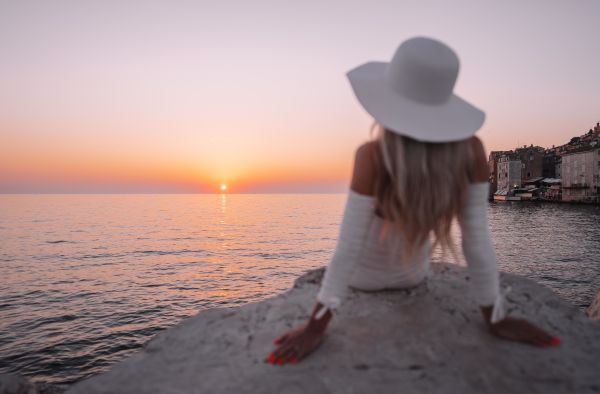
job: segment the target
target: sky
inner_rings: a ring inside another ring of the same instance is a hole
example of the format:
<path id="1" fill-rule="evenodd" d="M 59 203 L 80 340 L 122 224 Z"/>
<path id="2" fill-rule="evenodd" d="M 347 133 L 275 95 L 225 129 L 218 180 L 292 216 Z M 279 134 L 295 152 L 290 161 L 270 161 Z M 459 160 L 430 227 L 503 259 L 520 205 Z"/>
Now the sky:
<path id="1" fill-rule="evenodd" d="M 457 52 L 461 66 L 454 92 L 486 112 L 486 122 L 478 133 L 487 151 L 512 149 L 519 145 L 559 146 L 600 122 L 600 1 L 484 1 L 312 1 L 229 1 L 173 1 L 0 0 L 0 193 L 221 193 L 220 185 L 227 184 L 227 193 L 334 193 L 348 190 L 355 148 L 368 139 L 372 118 L 362 109 L 353 94 L 344 73 L 367 61 L 389 61 L 401 41 L 418 35 L 440 39 Z"/>

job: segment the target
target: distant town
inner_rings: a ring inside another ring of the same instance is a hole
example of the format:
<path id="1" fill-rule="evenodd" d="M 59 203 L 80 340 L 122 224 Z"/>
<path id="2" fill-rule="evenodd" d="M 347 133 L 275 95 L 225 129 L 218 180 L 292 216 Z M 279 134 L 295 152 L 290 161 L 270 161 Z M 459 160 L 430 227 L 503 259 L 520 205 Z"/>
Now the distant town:
<path id="1" fill-rule="evenodd" d="M 489 179 L 491 185 L 490 192 L 490 199 L 497 201 L 529 200 L 599 204 L 600 196 L 600 123 L 596 123 L 595 127 L 583 135 L 574 137 L 566 144 L 549 148 L 545 148 L 533 145 L 520 147 L 509 151 L 492 151 L 489 156 L 488 162 L 490 174 Z"/>

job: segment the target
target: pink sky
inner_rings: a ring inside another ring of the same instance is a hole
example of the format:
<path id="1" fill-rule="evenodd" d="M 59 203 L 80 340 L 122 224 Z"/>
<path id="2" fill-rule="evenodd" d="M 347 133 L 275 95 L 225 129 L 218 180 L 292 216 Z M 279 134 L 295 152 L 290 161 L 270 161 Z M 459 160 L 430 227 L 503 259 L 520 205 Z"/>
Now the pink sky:
<path id="1" fill-rule="evenodd" d="M 365 61 L 388 61 L 401 41 L 418 34 L 440 39 L 456 50 L 462 62 L 455 92 L 487 112 L 486 124 L 478 133 L 489 150 L 513 149 L 517 144 L 558 145 L 586 131 L 600 120 L 600 54 L 598 40 L 600 1 L 394 1 L 386 2 L 342 1 L 220 1 L 37 1 L 0 2 L 0 192 L 218 192 L 222 183 L 229 185 L 229 192 L 344 192 L 348 186 L 354 148 L 369 138 L 370 119 L 353 96 L 344 72 Z"/>

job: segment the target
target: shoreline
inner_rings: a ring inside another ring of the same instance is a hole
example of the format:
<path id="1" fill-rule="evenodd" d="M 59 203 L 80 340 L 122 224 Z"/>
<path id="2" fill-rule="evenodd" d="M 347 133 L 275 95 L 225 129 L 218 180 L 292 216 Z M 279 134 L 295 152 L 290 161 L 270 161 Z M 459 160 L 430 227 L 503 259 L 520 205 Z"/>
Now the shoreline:
<path id="1" fill-rule="evenodd" d="M 538 199 L 534 200 L 530 199 L 522 200 L 495 200 L 492 198 L 488 198 L 488 202 L 504 203 L 508 202 L 525 203 L 545 203 L 556 204 L 575 205 L 596 206 L 600 206 L 600 202 L 588 201 L 573 201 L 551 200 L 544 200 Z"/>

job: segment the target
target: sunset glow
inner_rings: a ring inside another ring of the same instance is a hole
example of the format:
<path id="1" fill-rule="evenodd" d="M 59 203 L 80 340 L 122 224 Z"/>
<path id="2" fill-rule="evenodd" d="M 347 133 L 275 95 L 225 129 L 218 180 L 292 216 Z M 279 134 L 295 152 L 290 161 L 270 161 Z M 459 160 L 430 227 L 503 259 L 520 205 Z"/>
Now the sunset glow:
<path id="1" fill-rule="evenodd" d="M 442 39 L 460 55 L 461 69 L 454 92 L 486 111 L 486 122 L 478 133 L 488 151 L 511 149 L 519 145 L 557 146 L 586 131 L 600 119 L 597 106 L 600 78 L 596 78 L 600 61 L 595 38 L 600 2 L 581 2 L 574 8 L 567 2 L 488 3 L 457 1 L 448 6 L 405 1 L 374 7 L 368 3 L 308 2 L 293 6 L 285 2 L 265 1 L 262 7 L 243 1 L 232 7 L 219 3 L 191 2 L 174 6 L 155 7 L 145 2 L 4 2 L 0 8 L 0 49 L 3 54 L 0 71 L 0 192 L 176 192 L 209 193 L 222 192 L 223 178 L 235 185 L 233 193 L 276 192 L 343 192 L 348 188 L 354 150 L 368 139 L 372 120 L 355 99 L 345 75 L 349 69 L 370 60 L 389 61 L 399 42 L 412 36 L 425 35 Z M 480 15 L 494 15 L 495 24 Z"/>

